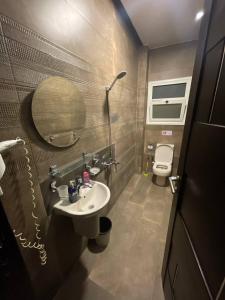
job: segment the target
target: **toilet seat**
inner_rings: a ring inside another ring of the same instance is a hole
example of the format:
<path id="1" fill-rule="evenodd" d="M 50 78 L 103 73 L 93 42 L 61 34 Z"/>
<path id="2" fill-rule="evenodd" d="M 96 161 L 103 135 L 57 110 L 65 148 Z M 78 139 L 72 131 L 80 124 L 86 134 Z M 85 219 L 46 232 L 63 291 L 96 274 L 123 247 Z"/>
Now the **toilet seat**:
<path id="1" fill-rule="evenodd" d="M 170 175 L 172 169 L 172 165 L 171 163 L 161 162 L 154 162 L 153 169 L 153 173 L 158 176 L 161 176 L 166 177 Z"/>

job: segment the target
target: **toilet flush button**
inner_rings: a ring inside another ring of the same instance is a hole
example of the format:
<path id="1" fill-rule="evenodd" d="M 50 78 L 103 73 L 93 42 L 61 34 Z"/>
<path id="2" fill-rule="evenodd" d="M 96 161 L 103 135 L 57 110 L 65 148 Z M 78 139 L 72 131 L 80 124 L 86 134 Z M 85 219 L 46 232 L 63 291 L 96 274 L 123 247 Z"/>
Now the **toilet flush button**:
<path id="1" fill-rule="evenodd" d="M 161 130 L 161 135 L 164 136 L 172 136 L 173 134 L 172 130 L 163 130 L 162 132 Z"/>

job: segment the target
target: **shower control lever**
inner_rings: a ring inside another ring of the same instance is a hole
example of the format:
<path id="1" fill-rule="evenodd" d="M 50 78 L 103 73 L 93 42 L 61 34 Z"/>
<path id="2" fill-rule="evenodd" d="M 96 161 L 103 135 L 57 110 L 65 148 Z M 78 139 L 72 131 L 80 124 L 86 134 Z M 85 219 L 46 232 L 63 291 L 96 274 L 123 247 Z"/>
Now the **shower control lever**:
<path id="1" fill-rule="evenodd" d="M 112 160 L 112 159 L 108 162 L 103 162 L 102 164 L 105 168 L 110 167 L 113 165 L 115 166 L 115 170 L 117 173 L 117 165 L 120 164 L 120 163 L 115 160 Z"/>
<path id="2" fill-rule="evenodd" d="M 177 190 L 178 186 L 177 188 L 177 183 L 180 179 L 180 177 L 178 176 L 170 176 L 169 179 L 170 187 L 173 194 L 175 194 Z M 174 186 L 174 182 L 176 183 Z"/>

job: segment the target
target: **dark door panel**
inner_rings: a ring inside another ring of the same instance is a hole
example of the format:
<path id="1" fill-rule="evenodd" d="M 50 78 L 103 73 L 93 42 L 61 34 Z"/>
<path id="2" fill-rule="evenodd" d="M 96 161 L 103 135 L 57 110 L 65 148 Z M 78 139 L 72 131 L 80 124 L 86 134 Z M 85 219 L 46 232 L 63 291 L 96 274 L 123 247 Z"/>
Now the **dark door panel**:
<path id="1" fill-rule="evenodd" d="M 191 97 L 187 115 L 188 121 L 185 126 L 181 155 L 178 171 L 179 181 L 177 192 L 174 198 L 167 240 L 163 271 L 163 275 L 168 273 L 170 278 L 175 300 L 196 299 L 201 300 L 205 295 L 200 293 L 205 291 L 202 285 L 202 278 L 211 300 L 225 300 L 225 176 L 225 67 L 224 52 L 225 28 L 225 0 L 206 0 L 206 16 L 204 25 L 205 29 L 200 37 L 199 57 L 202 58 L 198 67 L 194 72 L 193 77 L 198 79 L 192 85 L 190 93 Z M 202 276 L 197 276 L 196 261 Z M 196 73 L 200 75 L 196 78 Z"/>
<path id="2" fill-rule="evenodd" d="M 223 61 L 220 74 L 217 88 L 211 114 L 210 123 L 216 124 L 220 125 L 225 126 L 225 61 L 223 57 Z"/>
<path id="3" fill-rule="evenodd" d="M 165 277 L 164 286 L 163 285 L 164 290 L 165 300 L 174 300 L 174 297 L 172 291 L 170 279 L 168 272 L 167 272 Z"/>
<path id="4" fill-rule="evenodd" d="M 214 296 L 217 293 L 225 274 L 225 228 L 224 224 L 225 216 L 225 161 L 224 157 L 225 153 L 225 129 L 217 126 L 213 126 L 206 124 L 196 123 L 193 128 L 188 155 L 186 171 L 187 179 L 184 186 L 183 197 L 181 204 L 181 213 L 188 229 L 195 248 L 207 280 Z"/>
<path id="5" fill-rule="evenodd" d="M 168 264 L 169 275 L 174 296 L 175 299 L 190 300 L 209 300 L 210 298 L 208 293 L 207 288 L 202 277 L 199 267 L 196 260 L 184 226 L 181 218 L 178 213 L 176 218 L 172 243 L 169 265 Z"/>
<path id="6" fill-rule="evenodd" d="M 207 50 L 209 50 L 211 48 L 222 39 L 224 38 L 225 34 L 225 1 L 223 0 L 213 0 L 213 12 L 210 27 L 209 33 L 207 46 Z"/>
<path id="7" fill-rule="evenodd" d="M 196 116 L 196 120 L 200 121 L 201 122 L 208 122 L 213 101 L 218 77 L 221 63 L 223 55 L 224 45 L 224 41 L 221 41 L 219 44 L 208 53 L 205 59 L 203 72 L 202 73 L 202 77 L 200 86 L 200 90 L 198 100 L 198 104 Z"/>
<path id="8" fill-rule="evenodd" d="M 218 296 L 218 300 L 224 300 L 225 298 L 225 283 L 224 281 L 223 284 L 221 288 L 222 288 L 222 289 Z M 225 279 L 223 280 L 225 281 Z"/>

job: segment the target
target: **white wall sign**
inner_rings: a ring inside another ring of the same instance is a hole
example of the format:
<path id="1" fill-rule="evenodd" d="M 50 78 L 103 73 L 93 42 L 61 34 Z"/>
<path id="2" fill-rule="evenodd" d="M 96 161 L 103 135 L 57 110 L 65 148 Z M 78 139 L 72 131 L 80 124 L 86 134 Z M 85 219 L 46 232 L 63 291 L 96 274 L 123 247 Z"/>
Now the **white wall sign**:
<path id="1" fill-rule="evenodd" d="M 161 131 L 162 136 L 172 136 L 173 134 L 172 130 L 165 130 Z"/>

